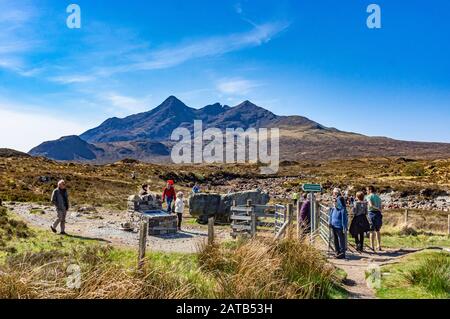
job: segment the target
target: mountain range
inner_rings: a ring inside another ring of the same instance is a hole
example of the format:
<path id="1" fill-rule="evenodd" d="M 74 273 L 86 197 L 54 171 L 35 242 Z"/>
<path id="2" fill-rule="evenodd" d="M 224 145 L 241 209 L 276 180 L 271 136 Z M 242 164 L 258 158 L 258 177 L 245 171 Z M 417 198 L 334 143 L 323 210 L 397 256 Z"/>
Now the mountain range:
<path id="1" fill-rule="evenodd" d="M 214 127 L 224 130 L 228 128 L 280 128 L 280 152 L 281 160 L 320 160 L 362 157 L 376 157 L 391 156 L 421 158 L 450 158 L 450 143 L 431 143 L 394 140 L 386 137 L 373 137 L 326 127 L 303 116 L 279 116 L 248 101 L 232 107 L 217 103 L 198 109 L 189 107 L 174 96 L 170 96 L 159 106 L 149 111 L 122 118 L 110 118 L 97 127 L 89 130 L 79 136 L 66 136 L 58 140 L 45 142 L 32 149 L 29 154 L 33 156 L 43 156 L 55 160 L 100 163 L 108 163 L 127 158 L 150 162 L 167 162 L 170 158 L 171 146 L 175 143 L 169 139 L 173 130 L 179 127 L 183 127 L 193 131 L 194 120 L 202 120 L 204 129 Z"/>

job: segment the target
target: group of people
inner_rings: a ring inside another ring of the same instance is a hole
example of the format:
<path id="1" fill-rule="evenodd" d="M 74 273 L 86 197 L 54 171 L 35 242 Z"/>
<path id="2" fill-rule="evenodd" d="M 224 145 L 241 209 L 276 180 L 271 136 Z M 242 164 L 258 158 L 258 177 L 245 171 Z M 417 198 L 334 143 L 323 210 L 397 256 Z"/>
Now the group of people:
<path id="1" fill-rule="evenodd" d="M 381 251 L 381 238 L 380 231 L 383 223 L 382 208 L 382 203 L 381 199 L 378 195 L 374 186 L 368 186 L 365 193 L 361 191 L 356 193 L 356 197 L 349 200 L 349 196 L 344 196 L 341 190 L 338 188 L 333 189 L 333 204 L 329 216 L 329 225 L 331 229 L 337 258 L 341 259 L 345 258 L 347 247 L 346 237 L 347 230 L 355 240 L 356 250 L 360 252 L 364 251 L 364 237 L 369 234 L 371 249 Z M 302 203 L 300 210 L 300 221 L 302 224 L 305 232 L 309 232 L 311 221 L 311 200 L 309 194 L 303 194 Z M 348 228 L 349 220 L 348 205 L 350 208 L 352 220 Z M 296 195 L 293 198 L 295 204 L 300 200 L 300 196 Z"/>
<path id="2" fill-rule="evenodd" d="M 330 211 L 329 220 L 329 225 L 332 231 L 336 255 L 340 259 L 345 258 L 347 247 L 346 236 L 347 230 L 354 237 L 357 251 L 363 252 L 364 248 L 364 238 L 368 232 L 372 249 L 381 251 L 381 237 L 380 232 L 382 225 L 383 218 L 382 213 L 382 203 L 381 199 L 377 194 L 374 186 L 370 186 L 366 188 L 366 194 L 362 192 L 357 192 L 354 200 L 349 204 L 338 187 L 333 190 L 333 205 Z M 50 226 L 52 232 L 57 233 L 57 227 L 60 226 L 60 234 L 65 235 L 65 229 L 66 215 L 69 208 L 69 198 L 65 181 L 62 180 L 58 182 L 58 187 L 52 192 L 51 201 L 57 210 L 57 218 L 54 223 Z M 181 230 L 184 209 L 185 205 L 183 192 L 175 192 L 174 180 L 168 180 L 162 195 L 162 204 L 166 203 L 167 212 L 177 214 L 178 220 L 178 229 Z M 310 216 L 311 204 L 310 195 L 304 194 L 302 204 L 300 211 L 300 221 L 304 226 L 304 230 L 308 231 L 311 220 L 311 214 Z M 148 184 L 143 184 L 140 193 L 141 197 L 149 194 Z M 348 228 L 348 212 L 347 205 L 351 206 L 352 220 Z M 196 183 L 192 190 L 193 195 L 200 192 L 200 188 Z M 296 203 L 300 198 L 297 195 L 294 199 Z"/>
<path id="3" fill-rule="evenodd" d="M 330 212 L 329 223 L 332 230 L 336 255 L 337 258 L 341 259 L 345 258 L 347 246 L 346 239 L 347 230 L 355 240 L 356 248 L 358 252 L 363 252 L 364 248 L 364 238 L 368 232 L 372 250 L 382 251 L 381 242 L 381 238 L 380 231 L 383 223 L 382 208 L 382 202 L 380 196 L 377 194 L 374 186 L 370 186 L 366 188 L 366 194 L 363 192 L 356 192 L 356 198 L 351 206 L 351 210 L 352 220 L 349 228 L 348 225 L 348 214 L 346 201 L 339 188 L 333 189 L 333 206 Z"/>

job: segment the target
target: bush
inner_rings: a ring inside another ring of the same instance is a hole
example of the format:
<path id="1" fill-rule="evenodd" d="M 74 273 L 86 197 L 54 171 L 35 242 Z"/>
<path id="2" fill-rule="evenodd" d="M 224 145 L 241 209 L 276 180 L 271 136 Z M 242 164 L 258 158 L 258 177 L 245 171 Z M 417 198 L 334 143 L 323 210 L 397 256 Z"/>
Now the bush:
<path id="1" fill-rule="evenodd" d="M 14 238 L 27 238 L 31 236 L 31 231 L 28 227 L 26 223 L 12 219 L 8 216 L 7 211 L 5 207 L 0 207 L 0 246 L 6 246 L 5 242 L 12 240 Z"/>
<path id="2" fill-rule="evenodd" d="M 417 163 L 411 163 L 407 165 L 406 165 L 404 169 L 403 170 L 403 174 L 407 176 L 412 176 L 417 177 L 424 176 L 425 174 L 425 169 L 421 164 Z"/>

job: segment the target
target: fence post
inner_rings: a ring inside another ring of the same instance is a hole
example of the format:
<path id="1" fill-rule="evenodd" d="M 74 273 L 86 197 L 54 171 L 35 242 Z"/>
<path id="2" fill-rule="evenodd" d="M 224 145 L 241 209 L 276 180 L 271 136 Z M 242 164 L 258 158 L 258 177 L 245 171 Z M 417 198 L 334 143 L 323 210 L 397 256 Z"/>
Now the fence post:
<path id="1" fill-rule="evenodd" d="M 300 238 L 302 234 L 301 233 L 302 229 L 301 218 L 301 209 L 302 203 L 299 199 L 299 201 L 297 201 L 297 208 L 296 206 L 297 213 L 296 211 L 297 217 L 297 238 Z"/>
<path id="2" fill-rule="evenodd" d="M 315 210 L 314 208 L 315 214 L 315 226 L 316 230 L 318 230 L 320 226 L 320 202 L 316 200 L 315 201 Z"/>
<path id="3" fill-rule="evenodd" d="M 448 216 L 448 234 L 450 237 L 450 213 Z"/>
<path id="4" fill-rule="evenodd" d="M 288 239 L 291 239 L 292 237 L 292 231 L 293 213 L 293 204 L 288 204 L 287 208 L 288 222 L 287 220 L 288 225 L 287 234 Z"/>
<path id="5" fill-rule="evenodd" d="M 409 214 L 409 210 L 407 209 L 405 209 L 404 218 L 404 222 L 406 226 L 408 224 Z"/>
<path id="6" fill-rule="evenodd" d="M 208 244 L 211 245 L 214 243 L 214 227 L 215 219 L 214 217 L 210 217 L 208 220 Z"/>
<path id="7" fill-rule="evenodd" d="M 257 220 L 256 215 L 254 211 L 252 211 L 251 216 L 251 236 L 252 238 L 256 237 L 256 230 L 257 232 L 256 226 Z"/>
<path id="8" fill-rule="evenodd" d="M 252 200 L 247 200 L 247 207 L 251 208 L 250 212 L 251 220 L 251 228 L 250 232 L 251 238 L 254 238 L 256 235 L 256 216 L 255 211 L 253 206 L 252 208 Z"/>
<path id="9" fill-rule="evenodd" d="M 314 193 L 310 193 L 310 228 L 311 226 L 310 235 L 311 243 L 313 242 L 314 238 L 315 226 L 316 228 L 315 221 L 316 221 L 315 216 L 316 215 L 315 208 L 316 210 L 315 203 L 315 195 Z"/>
<path id="10" fill-rule="evenodd" d="M 143 269 L 145 261 L 146 249 L 147 242 L 148 226 L 148 221 L 144 219 L 144 220 L 141 221 L 139 235 L 139 242 L 138 263 L 138 269 L 139 271 Z"/>

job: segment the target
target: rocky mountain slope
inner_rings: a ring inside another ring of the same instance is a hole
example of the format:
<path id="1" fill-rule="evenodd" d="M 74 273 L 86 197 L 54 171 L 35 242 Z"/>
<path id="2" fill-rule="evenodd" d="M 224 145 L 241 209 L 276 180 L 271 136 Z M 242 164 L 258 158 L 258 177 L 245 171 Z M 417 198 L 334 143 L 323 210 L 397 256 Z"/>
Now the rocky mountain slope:
<path id="1" fill-rule="evenodd" d="M 74 136 L 66 137 L 56 141 L 46 142 L 31 150 L 30 155 L 47 157 L 53 159 L 67 161 L 87 161 L 103 163 L 129 158 L 152 162 L 165 162 L 170 160 L 171 143 L 170 138 L 173 130 L 179 127 L 185 127 L 193 132 L 194 120 L 202 120 L 204 129 L 214 126 L 223 130 L 227 128 L 280 128 L 280 154 L 282 160 L 290 160 L 337 159 L 372 156 L 401 156 L 417 158 L 450 158 L 450 144 L 400 141 L 382 137 L 370 137 L 359 134 L 341 131 L 334 128 L 329 128 L 302 116 L 278 116 L 267 110 L 248 101 L 232 107 L 217 103 L 198 109 L 189 107 L 172 95 L 160 105 L 152 110 L 122 118 L 110 118 L 97 127 L 87 131 L 78 137 Z"/>

